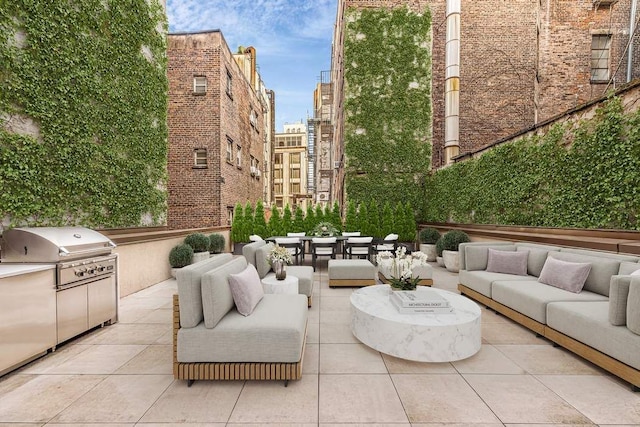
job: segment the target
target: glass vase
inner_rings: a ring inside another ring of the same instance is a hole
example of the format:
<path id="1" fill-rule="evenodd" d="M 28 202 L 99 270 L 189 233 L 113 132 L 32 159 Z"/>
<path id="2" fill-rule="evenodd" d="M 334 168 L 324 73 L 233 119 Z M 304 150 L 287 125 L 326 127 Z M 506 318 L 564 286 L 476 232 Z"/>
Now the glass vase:
<path id="1" fill-rule="evenodd" d="M 273 267 L 275 274 L 277 280 L 284 280 L 286 277 L 286 263 L 281 260 L 277 260 L 273 262 Z"/>

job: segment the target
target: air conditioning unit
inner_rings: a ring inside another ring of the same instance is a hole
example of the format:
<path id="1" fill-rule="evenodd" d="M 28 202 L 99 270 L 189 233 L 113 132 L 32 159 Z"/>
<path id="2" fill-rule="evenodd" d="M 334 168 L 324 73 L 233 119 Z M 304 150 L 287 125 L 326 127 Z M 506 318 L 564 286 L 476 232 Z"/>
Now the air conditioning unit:
<path id="1" fill-rule="evenodd" d="M 250 170 L 251 176 L 255 176 L 257 173 L 257 168 L 255 166 L 251 166 Z"/>
<path id="2" fill-rule="evenodd" d="M 338 169 L 342 167 L 342 162 L 340 161 L 334 161 L 334 168 L 337 169 Z"/>
<path id="3" fill-rule="evenodd" d="M 261 172 L 260 169 L 257 169 L 256 176 L 259 178 L 261 176 Z"/>

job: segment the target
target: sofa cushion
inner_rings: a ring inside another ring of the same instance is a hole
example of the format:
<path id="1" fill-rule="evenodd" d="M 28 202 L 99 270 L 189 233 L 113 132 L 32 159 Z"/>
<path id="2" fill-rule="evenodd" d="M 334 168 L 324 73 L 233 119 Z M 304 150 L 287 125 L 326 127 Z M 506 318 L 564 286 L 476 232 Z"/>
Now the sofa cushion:
<path id="1" fill-rule="evenodd" d="M 247 316 L 251 314 L 256 306 L 264 296 L 264 291 L 256 269 L 253 265 L 248 264 L 246 268 L 240 273 L 229 275 L 229 285 L 237 311 L 242 315 Z"/>
<path id="2" fill-rule="evenodd" d="M 314 279 L 314 274 L 313 267 L 309 266 L 297 266 L 287 266 L 288 275 L 289 274 L 298 278 L 298 285 L 299 293 L 305 295 L 309 297 L 312 296 Z"/>
<path id="3" fill-rule="evenodd" d="M 528 251 L 522 251 L 518 252 L 499 250 L 488 248 L 488 254 L 487 271 L 491 272 L 500 273 L 520 275 L 527 276 L 527 267 Z"/>
<path id="4" fill-rule="evenodd" d="M 245 257 L 237 257 L 231 261 L 205 274 L 202 280 L 202 302 L 204 318 L 204 324 L 206 328 L 214 328 L 218 323 L 234 306 L 233 296 L 228 281 L 229 274 L 236 274 L 241 272 L 248 266 Z"/>
<path id="5" fill-rule="evenodd" d="M 273 362 L 294 363 L 300 361 L 305 338 L 308 310 L 306 296 L 298 294 L 266 294 L 251 316 L 244 317 L 235 310 L 228 312 L 215 328 L 209 329 L 200 324 L 195 328 L 179 330 L 177 338 L 177 360 L 184 363 L 203 362 Z"/>
<path id="6" fill-rule="evenodd" d="M 465 257 L 465 262 L 464 269 L 469 271 L 480 270 L 486 270 L 488 262 L 488 249 L 490 248 L 505 251 L 515 251 L 515 245 L 495 245 L 487 244 L 485 245 L 469 245 L 464 247 Z"/>
<path id="7" fill-rule="evenodd" d="M 593 292 L 608 296 L 610 282 L 611 276 L 616 275 L 619 269 L 620 261 L 609 256 L 600 256 L 600 253 L 595 251 L 565 252 L 564 248 L 559 252 L 550 252 L 548 256 L 564 261 L 582 263 L 591 263 L 591 269 L 584 285 L 584 289 Z M 592 255 L 585 255 L 584 252 L 588 252 Z"/>
<path id="8" fill-rule="evenodd" d="M 255 262 L 254 266 L 255 266 L 260 278 L 264 278 L 271 270 L 271 264 L 269 261 L 269 253 L 273 248 L 275 246 L 274 243 L 269 243 L 262 246 L 256 250 L 254 258 Z"/>
<path id="9" fill-rule="evenodd" d="M 263 246 L 267 244 L 264 240 L 259 240 L 253 242 L 249 244 L 244 245 L 242 249 L 242 255 L 246 258 L 247 262 L 253 265 L 257 268 L 256 259 L 256 251 Z"/>
<path id="10" fill-rule="evenodd" d="M 639 262 L 640 258 L 632 255 L 628 255 L 610 252 L 582 249 L 564 247 L 560 247 L 560 252 L 577 254 L 582 255 L 591 256 L 595 256 L 599 258 L 604 258 L 618 261 L 619 262 Z"/>
<path id="11" fill-rule="evenodd" d="M 620 265 L 619 272 L 618 270 L 618 275 L 629 275 L 635 272 L 638 272 L 635 274 L 640 274 L 640 264 L 631 262 L 621 262 Z"/>
<path id="12" fill-rule="evenodd" d="M 608 299 L 601 295 L 587 291 L 576 293 L 571 292 L 539 282 L 535 280 L 523 281 L 495 281 L 492 285 L 492 297 L 496 301 L 543 324 L 546 324 L 546 307 L 548 303 L 560 301 L 605 301 Z"/>
<path id="13" fill-rule="evenodd" d="M 485 271 L 474 271 L 460 270 L 459 275 L 459 283 L 490 298 L 492 297 L 491 288 L 492 282 L 499 280 L 519 281 L 536 280 L 536 278 L 531 276 L 523 276 L 489 272 Z"/>
<path id="14" fill-rule="evenodd" d="M 203 274 L 218 267 L 223 264 L 228 262 L 234 257 L 229 253 L 215 255 L 208 259 L 197 263 L 186 266 L 178 270 L 176 274 L 180 308 L 180 323 L 182 328 L 192 328 L 198 325 L 203 319 L 203 312 L 201 286 L 201 282 Z"/>
<path id="15" fill-rule="evenodd" d="M 619 326 L 626 326 L 627 322 L 627 304 L 629 289 L 629 285 L 631 281 L 631 276 L 626 276 L 616 275 L 611 278 L 609 297 L 609 320 L 612 325 Z"/>
<path id="16" fill-rule="evenodd" d="M 527 274 L 534 276 L 539 277 L 549 252 L 551 251 L 558 252 L 561 248 L 556 246 L 517 242 L 516 245 L 516 251 L 529 251 L 529 254 L 527 264 Z"/>
<path id="17" fill-rule="evenodd" d="M 591 263 L 580 263 L 564 261 L 548 257 L 543 268 L 538 280 L 539 282 L 566 290 L 575 293 L 579 293 L 583 287 L 591 269 Z"/>
<path id="18" fill-rule="evenodd" d="M 627 304 L 627 311 L 626 315 L 627 319 L 627 328 L 634 333 L 640 335 L 640 278 L 633 277 L 630 283 Z"/>
<path id="19" fill-rule="evenodd" d="M 640 339 L 626 327 L 611 325 L 608 320 L 608 301 L 598 301 L 596 302 L 555 302 L 547 304 L 547 325 L 552 328 L 572 338 L 596 349 L 636 369 L 640 369 Z"/>

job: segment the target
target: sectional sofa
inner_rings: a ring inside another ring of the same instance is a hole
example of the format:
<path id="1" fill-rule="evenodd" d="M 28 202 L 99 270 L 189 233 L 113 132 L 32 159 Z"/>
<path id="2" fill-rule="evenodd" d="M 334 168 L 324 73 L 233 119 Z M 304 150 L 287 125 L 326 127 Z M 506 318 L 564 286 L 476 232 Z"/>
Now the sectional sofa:
<path id="1" fill-rule="evenodd" d="M 302 364 L 305 345 L 308 310 L 306 294 L 265 294 L 252 299 L 251 311 L 245 310 L 241 297 L 246 299 L 248 293 L 238 293 L 233 281 L 251 274 L 252 285 L 262 288 L 255 267 L 250 267 L 243 256 L 233 256 L 227 253 L 182 268 L 177 273 L 178 294 L 174 295 L 173 338 L 173 353 L 174 378 L 188 381 L 189 386 L 196 380 L 284 380 L 285 384 L 302 377 Z"/>
<path id="2" fill-rule="evenodd" d="M 528 243 L 486 242 L 461 243 L 459 250 L 460 259 L 459 288 L 461 293 L 514 320 L 538 334 L 575 353 L 630 383 L 636 392 L 640 386 L 640 274 L 640 259 L 633 256 L 596 251 Z"/>

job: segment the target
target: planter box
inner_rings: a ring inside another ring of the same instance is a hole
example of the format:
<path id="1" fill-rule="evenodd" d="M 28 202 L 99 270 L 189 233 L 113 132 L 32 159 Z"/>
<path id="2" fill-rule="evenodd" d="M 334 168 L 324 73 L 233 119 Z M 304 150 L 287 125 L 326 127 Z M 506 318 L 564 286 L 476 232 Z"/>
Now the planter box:
<path id="1" fill-rule="evenodd" d="M 197 252 L 193 254 L 192 263 L 196 263 L 204 260 L 209 259 L 210 255 L 209 252 Z"/>
<path id="2" fill-rule="evenodd" d="M 420 244 L 420 251 L 427 255 L 427 261 L 431 262 L 436 261 L 437 255 L 436 248 L 435 244 Z"/>
<path id="3" fill-rule="evenodd" d="M 443 259 L 445 266 L 448 271 L 455 272 L 459 272 L 459 251 L 453 251 L 443 250 Z"/>

